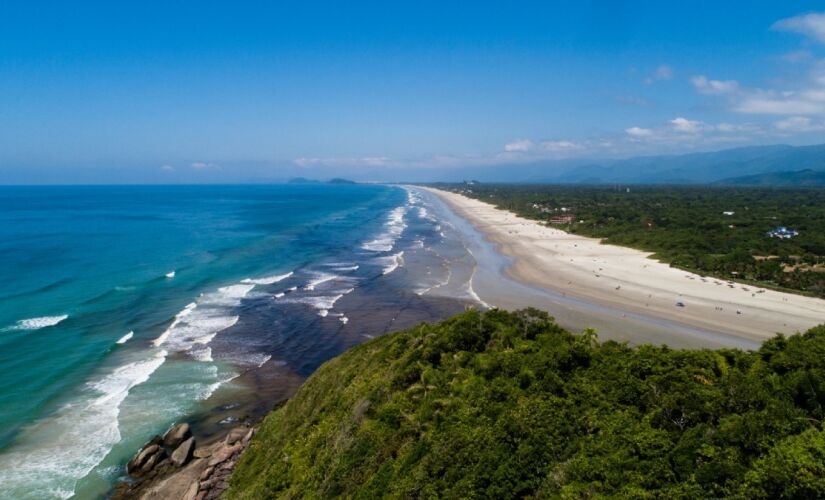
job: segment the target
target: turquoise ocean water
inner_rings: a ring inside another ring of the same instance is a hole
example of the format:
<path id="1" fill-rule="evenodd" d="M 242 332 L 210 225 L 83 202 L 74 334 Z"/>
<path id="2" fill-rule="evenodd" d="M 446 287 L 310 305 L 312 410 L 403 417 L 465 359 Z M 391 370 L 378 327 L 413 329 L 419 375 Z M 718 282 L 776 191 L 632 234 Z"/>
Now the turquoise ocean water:
<path id="1" fill-rule="evenodd" d="M 317 331 L 346 325 L 349 318 L 336 310 L 336 302 L 363 283 L 387 276 L 398 267 L 402 253 L 396 248 L 408 225 L 418 224 L 420 234 L 409 248 L 423 248 L 426 237 L 437 237 L 437 229 L 427 229 L 424 209 L 411 210 L 412 194 L 396 186 L 323 185 L 193 186 L 0 187 L 0 407 L 0 498 L 39 498 L 94 497 L 103 494 L 122 472 L 122 463 L 148 437 L 194 411 L 220 387 L 230 387 L 244 370 L 278 362 L 273 345 L 287 344 L 290 325 L 282 318 L 311 317 L 318 321 Z M 264 312 L 247 321 L 244 315 L 257 301 Z M 304 376 L 323 359 L 313 360 L 295 368 Z M 261 341 L 258 331 L 273 335 Z"/>

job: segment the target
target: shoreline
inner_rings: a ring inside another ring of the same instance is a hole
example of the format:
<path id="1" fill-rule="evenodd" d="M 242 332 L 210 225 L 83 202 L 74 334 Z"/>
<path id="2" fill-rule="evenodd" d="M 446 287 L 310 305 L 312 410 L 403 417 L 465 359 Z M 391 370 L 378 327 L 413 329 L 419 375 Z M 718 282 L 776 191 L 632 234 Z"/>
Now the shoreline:
<path id="1" fill-rule="evenodd" d="M 603 244 L 597 239 L 575 235 L 525 219 L 481 201 L 434 188 L 419 187 L 439 198 L 458 216 L 473 226 L 496 251 L 511 260 L 500 272 L 521 284 L 559 294 L 565 298 L 625 312 L 621 315 L 674 323 L 733 338 L 752 345 L 772 337 L 777 333 L 792 334 L 822 323 L 825 318 L 825 300 L 705 277 L 675 268 L 650 258 L 651 253 L 629 248 Z M 507 309 L 510 303 L 491 287 L 476 290 L 485 302 Z M 687 344 L 702 347 L 716 347 L 715 342 L 694 339 Z M 626 340 L 636 342 L 631 333 Z"/>
<path id="2" fill-rule="evenodd" d="M 367 340 L 392 332 L 412 328 L 421 323 L 441 321 L 464 310 L 471 300 L 451 292 L 445 295 L 418 293 L 421 287 L 441 278 L 438 272 L 452 273 L 458 264 L 450 262 L 433 249 L 440 250 L 440 240 L 431 230 L 438 222 L 426 216 L 426 211 L 417 199 L 409 196 L 401 208 L 391 210 L 381 233 L 352 251 L 303 266 L 254 295 L 245 298 L 246 315 L 233 327 L 215 336 L 209 345 L 220 355 L 228 341 L 261 345 L 267 339 L 266 352 L 272 356 L 256 368 L 246 370 L 211 396 L 203 409 L 185 417 L 196 446 L 192 461 L 182 466 L 169 466 L 174 449 L 167 446 L 157 468 L 137 475 L 122 476 L 109 492 L 119 498 L 164 498 L 175 497 L 198 498 L 203 489 L 191 485 L 221 483 L 228 475 L 231 466 L 221 466 L 222 479 L 211 481 L 202 455 L 211 453 L 240 428 L 256 428 L 265 417 L 292 397 L 318 365 Z M 152 444 L 152 440 L 133 449 L 133 460 Z"/>

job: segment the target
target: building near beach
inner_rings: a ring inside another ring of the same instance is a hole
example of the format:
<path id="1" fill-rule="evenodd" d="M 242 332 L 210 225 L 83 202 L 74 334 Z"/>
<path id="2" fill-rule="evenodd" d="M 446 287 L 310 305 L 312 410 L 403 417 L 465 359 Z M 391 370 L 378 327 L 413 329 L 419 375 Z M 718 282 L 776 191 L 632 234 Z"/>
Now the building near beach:
<path id="1" fill-rule="evenodd" d="M 575 214 L 566 214 L 554 216 L 549 218 L 549 222 L 552 224 L 569 224 L 575 221 Z"/>
<path id="2" fill-rule="evenodd" d="M 798 231 L 788 228 L 784 226 L 778 226 L 766 234 L 772 238 L 774 237 L 782 239 L 789 239 L 794 237 L 798 235 Z"/>

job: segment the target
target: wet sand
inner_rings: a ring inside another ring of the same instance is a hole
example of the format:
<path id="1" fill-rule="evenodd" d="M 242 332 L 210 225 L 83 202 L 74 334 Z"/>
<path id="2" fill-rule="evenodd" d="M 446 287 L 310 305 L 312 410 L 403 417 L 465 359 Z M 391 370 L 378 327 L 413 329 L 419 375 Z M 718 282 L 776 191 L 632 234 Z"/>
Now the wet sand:
<path id="1" fill-rule="evenodd" d="M 479 232 L 484 241 L 470 241 L 469 247 L 479 264 L 472 286 L 480 298 L 491 306 L 514 308 L 530 305 L 550 311 L 564 327 L 578 329 L 592 326 L 604 337 L 639 343 L 667 344 L 675 347 L 731 347 L 754 348 L 762 341 L 778 333 L 792 334 L 825 322 L 825 300 L 785 293 L 688 273 L 649 258 L 651 254 L 632 249 L 603 244 L 597 239 L 578 236 L 522 218 L 483 202 L 450 192 L 428 188 L 420 188 L 434 195 L 470 226 L 464 233 Z M 502 257 L 492 256 L 489 246 Z"/>

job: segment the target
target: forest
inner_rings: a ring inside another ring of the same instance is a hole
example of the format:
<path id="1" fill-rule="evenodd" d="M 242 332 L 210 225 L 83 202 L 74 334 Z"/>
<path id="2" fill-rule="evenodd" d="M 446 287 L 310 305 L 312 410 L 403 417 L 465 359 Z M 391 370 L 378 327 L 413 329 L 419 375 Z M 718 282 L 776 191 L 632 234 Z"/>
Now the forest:
<path id="1" fill-rule="evenodd" d="M 825 189 L 784 189 L 708 186 L 588 186 L 472 184 L 437 186 L 485 201 L 524 217 L 544 222 L 573 233 L 600 238 L 606 243 L 631 247 L 654 253 L 653 257 L 676 267 L 721 278 L 825 297 Z M 768 233 L 779 226 L 797 231 L 797 235 L 787 238 L 769 237 Z"/>
<path id="2" fill-rule="evenodd" d="M 232 476 L 228 498 L 595 498 L 825 498 L 825 325 L 791 337 L 776 336 L 751 353 L 737 350 L 678 350 L 648 345 L 633 347 L 612 341 L 600 342 L 592 330 L 573 335 L 559 327 L 547 314 L 533 309 L 516 312 L 470 310 L 440 324 L 426 325 L 369 341 L 324 364 L 288 402 L 266 418 Z"/>

